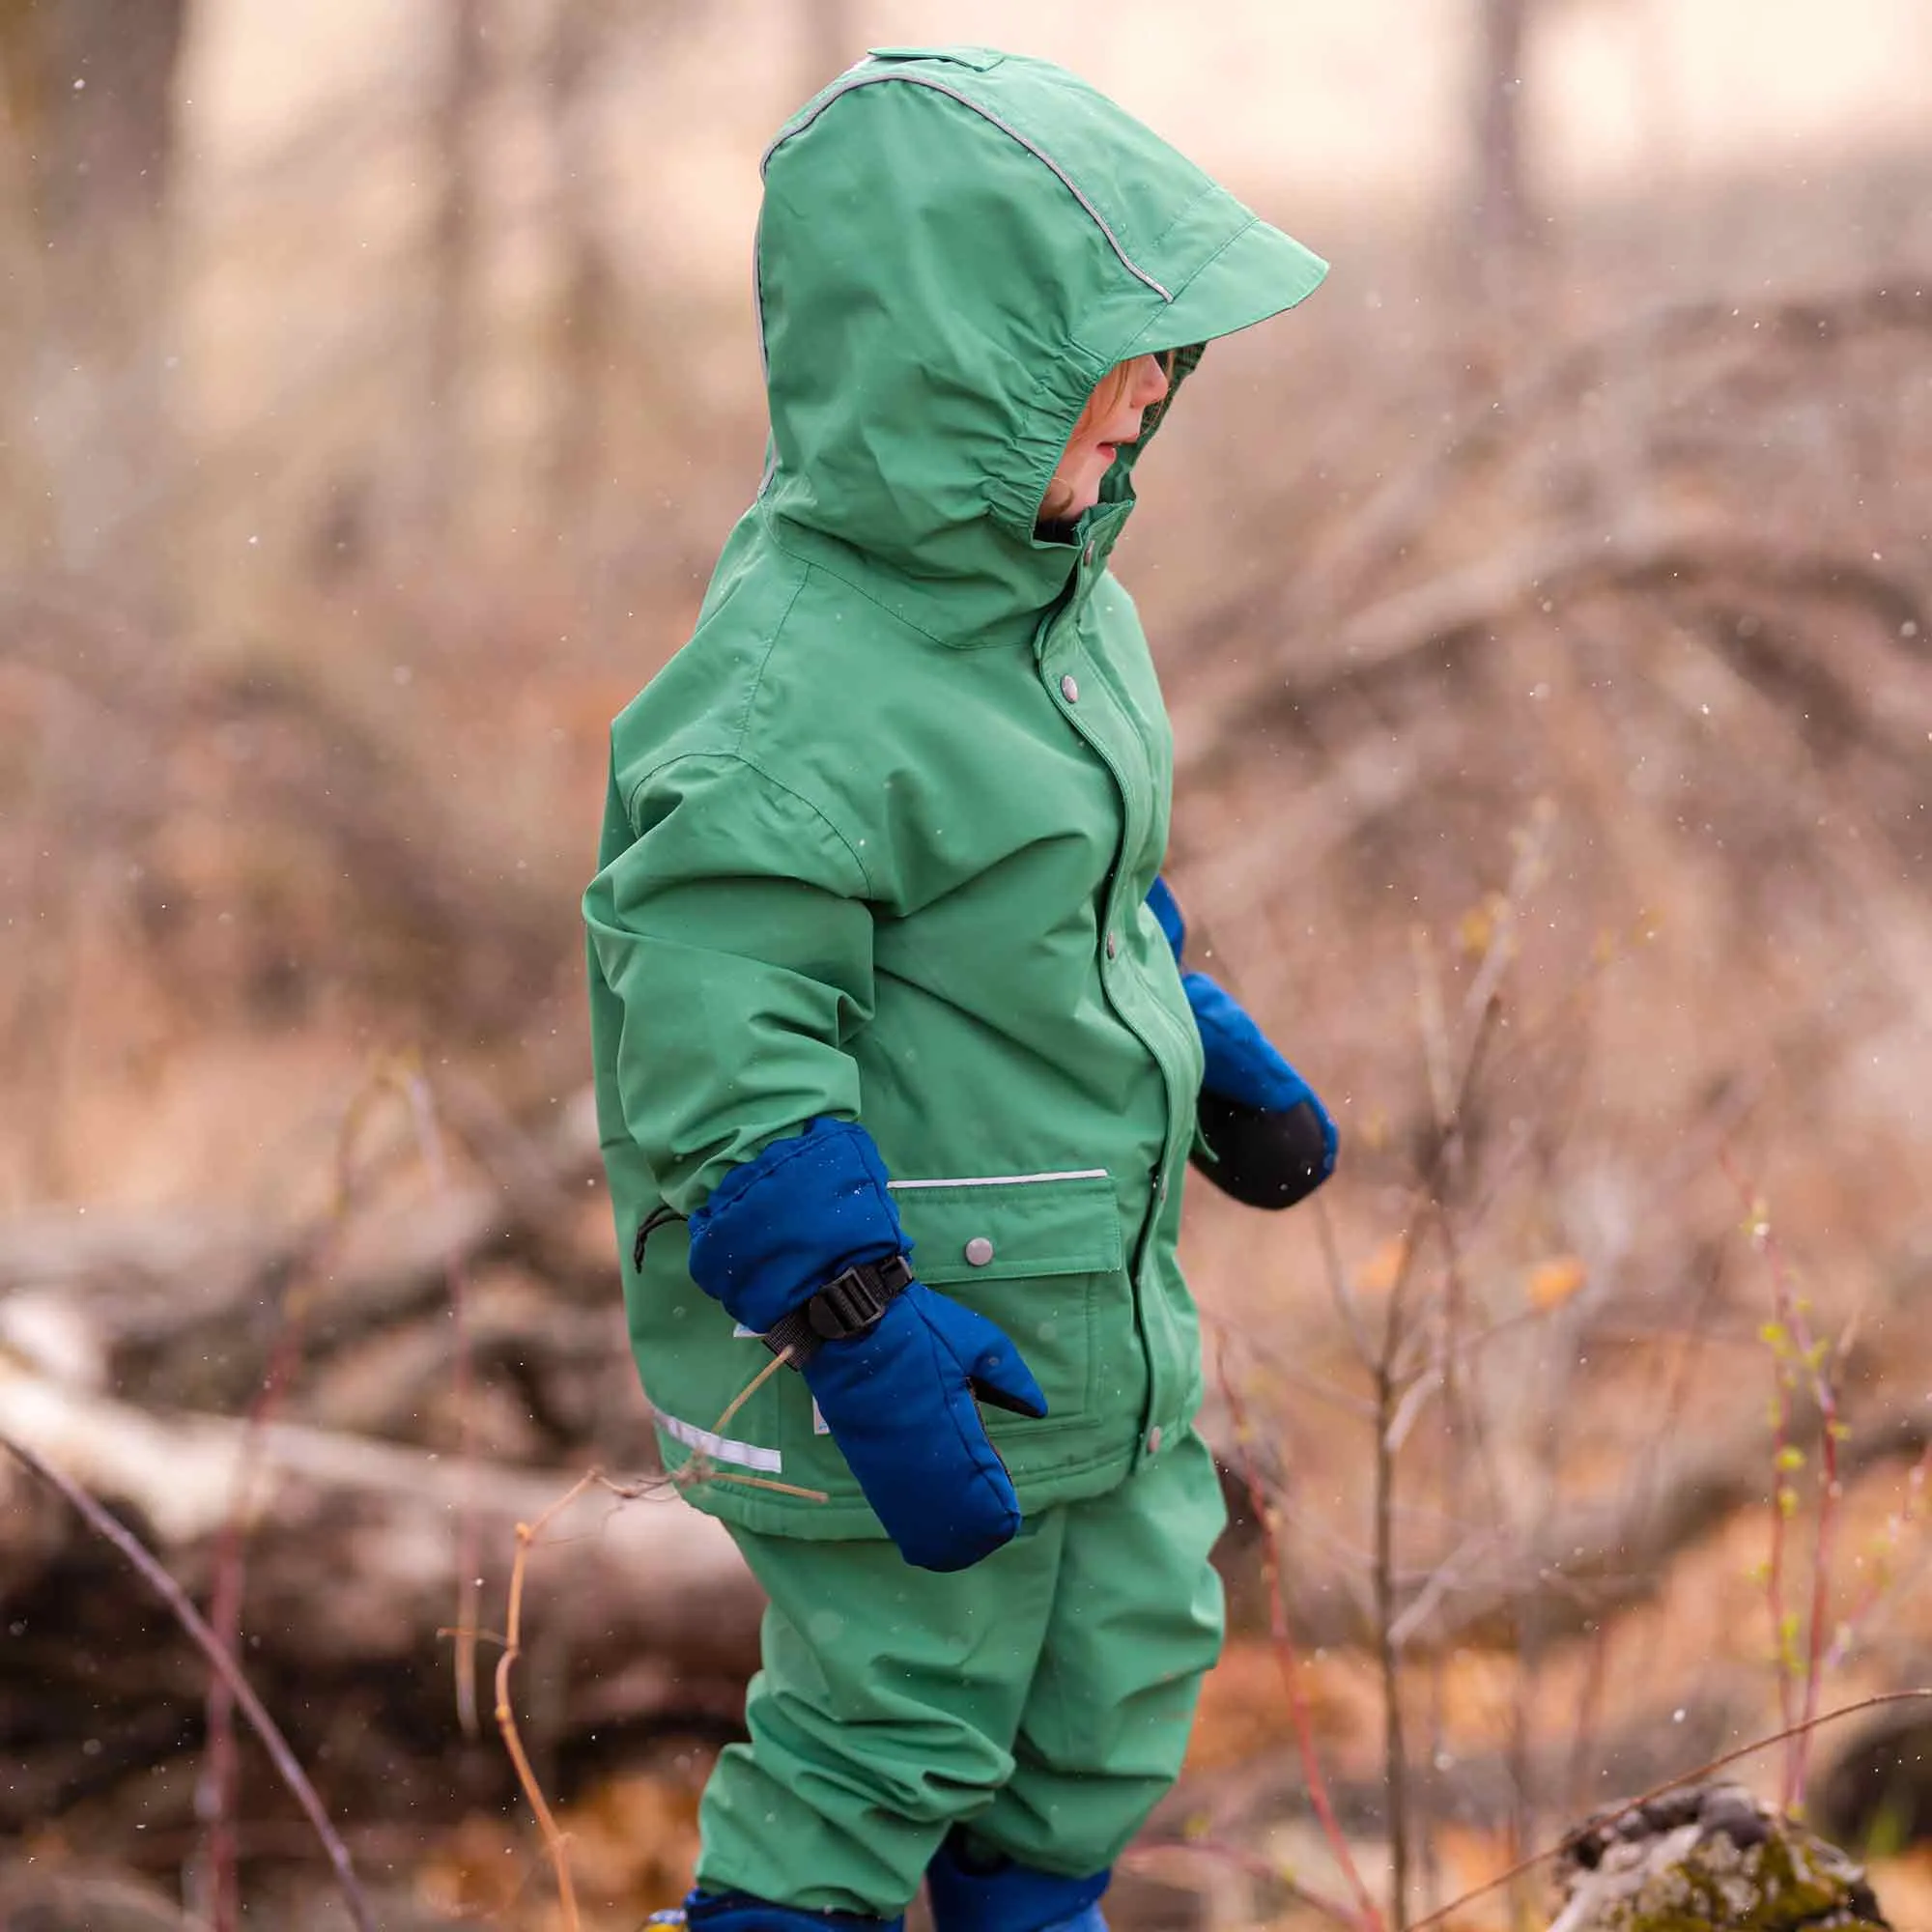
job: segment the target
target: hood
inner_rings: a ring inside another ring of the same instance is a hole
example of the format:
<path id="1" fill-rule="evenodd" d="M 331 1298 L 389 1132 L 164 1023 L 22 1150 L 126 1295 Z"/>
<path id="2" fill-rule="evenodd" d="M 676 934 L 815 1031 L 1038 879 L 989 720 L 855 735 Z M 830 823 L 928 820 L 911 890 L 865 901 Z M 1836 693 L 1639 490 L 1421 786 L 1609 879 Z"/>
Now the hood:
<path id="1" fill-rule="evenodd" d="M 780 541 L 865 580 L 867 590 L 941 641 L 992 641 L 1032 621 L 1065 590 L 1079 547 L 1035 536 L 1037 508 L 1084 402 L 1104 372 L 1133 355 L 1176 349 L 1176 386 L 1208 343 L 1294 305 L 1321 283 L 1326 264 L 1253 213 L 1127 113 L 1062 68 L 987 48 L 879 48 L 828 86 L 783 128 L 766 154 L 755 268 L 772 436 L 761 502 Z M 1097 506 L 1079 521 L 1078 545 L 1111 546 L 1133 502 L 1131 470 L 1165 408 L 1115 460 Z"/>

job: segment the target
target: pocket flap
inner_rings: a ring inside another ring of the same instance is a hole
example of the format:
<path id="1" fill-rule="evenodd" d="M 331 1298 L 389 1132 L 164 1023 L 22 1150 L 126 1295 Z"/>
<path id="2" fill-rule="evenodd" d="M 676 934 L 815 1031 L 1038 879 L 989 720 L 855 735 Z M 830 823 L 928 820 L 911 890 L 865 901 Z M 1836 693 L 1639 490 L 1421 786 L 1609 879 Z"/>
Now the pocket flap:
<path id="1" fill-rule="evenodd" d="M 919 1279 L 932 1285 L 995 1278 L 1115 1272 L 1123 1265 L 1122 1233 L 1113 1181 L 1103 1169 L 1059 1174 L 893 1181 L 893 1198 L 914 1245 L 913 1267 Z"/>

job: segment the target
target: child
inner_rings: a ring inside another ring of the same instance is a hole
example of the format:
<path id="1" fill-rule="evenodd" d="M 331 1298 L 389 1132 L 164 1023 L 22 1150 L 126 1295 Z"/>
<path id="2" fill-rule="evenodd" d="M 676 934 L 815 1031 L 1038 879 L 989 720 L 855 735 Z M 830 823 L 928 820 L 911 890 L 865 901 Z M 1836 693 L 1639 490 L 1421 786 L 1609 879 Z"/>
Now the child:
<path id="1" fill-rule="evenodd" d="M 600 870 L 585 898 L 601 1137 L 624 1252 L 630 1331 L 668 1464 L 730 1529 L 771 1601 L 744 1744 L 724 1752 L 705 1796 L 697 1890 L 667 1921 L 733 1932 L 895 1926 L 924 1879 L 940 1932 L 1095 1932 L 1109 1864 L 1178 1774 L 1201 1675 L 1218 1653 L 1222 1605 L 1208 1553 L 1224 1518 L 1212 1458 L 1190 1427 L 1202 1393 L 1196 1315 L 1174 1254 L 1189 1153 L 1249 1200 L 1297 1199 L 1333 1167 L 1334 1129 L 1307 1088 L 1220 987 L 1178 968 L 1184 934 L 1157 872 L 1168 836 L 1172 741 L 1143 633 L 1106 560 L 1133 503 L 1132 466 L 1206 343 L 1299 302 L 1325 270 L 1107 100 L 1057 67 L 986 49 L 878 49 L 811 100 L 769 150 L 755 266 L 772 434 L 762 488 L 725 545 L 692 639 L 616 722 Z"/>

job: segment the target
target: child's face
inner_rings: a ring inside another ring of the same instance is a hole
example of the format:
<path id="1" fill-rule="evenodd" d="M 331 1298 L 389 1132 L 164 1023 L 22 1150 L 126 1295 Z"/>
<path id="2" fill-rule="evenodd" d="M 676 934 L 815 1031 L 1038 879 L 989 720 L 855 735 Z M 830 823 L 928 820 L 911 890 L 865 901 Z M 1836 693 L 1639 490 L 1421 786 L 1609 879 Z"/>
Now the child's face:
<path id="1" fill-rule="evenodd" d="M 1138 440 L 1145 412 L 1165 397 L 1170 384 L 1161 357 L 1151 353 L 1133 358 L 1103 377 L 1084 408 L 1054 474 L 1043 507 L 1056 520 L 1075 518 L 1097 502 L 1101 483 L 1121 445 Z"/>

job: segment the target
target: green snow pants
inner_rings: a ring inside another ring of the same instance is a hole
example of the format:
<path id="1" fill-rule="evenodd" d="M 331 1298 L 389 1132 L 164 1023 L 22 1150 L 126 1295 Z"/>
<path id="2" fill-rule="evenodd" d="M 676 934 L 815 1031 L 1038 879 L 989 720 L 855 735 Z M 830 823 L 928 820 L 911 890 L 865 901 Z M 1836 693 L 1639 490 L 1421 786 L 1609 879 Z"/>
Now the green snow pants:
<path id="1" fill-rule="evenodd" d="M 1191 1431 L 1109 1493 L 1042 1510 L 1010 1544 L 967 1572 L 940 1575 L 908 1567 L 888 1541 L 821 1541 L 732 1530 L 770 1602 L 746 1714 L 751 1742 L 726 1747 L 704 1793 L 698 1884 L 705 1891 L 739 1891 L 801 1909 L 894 1918 L 909 1905 L 943 1836 L 963 1822 L 976 1841 L 1045 1873 L 1084 1878 L 1111 1864 L 1179 1773 L 1202 1676 L 1219 1654 L 1223 1597 L 1208 1555 L 1226 1519 L 1217 1475 L 1208 1448 Z"/>

